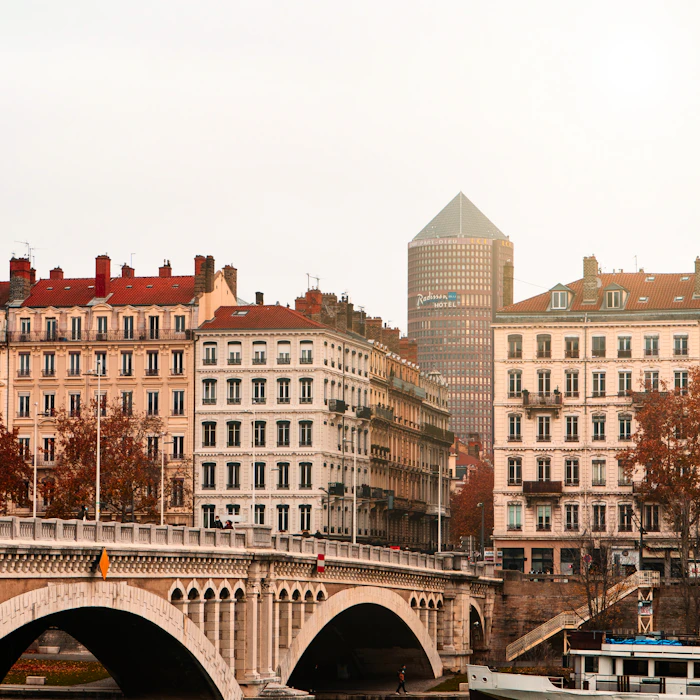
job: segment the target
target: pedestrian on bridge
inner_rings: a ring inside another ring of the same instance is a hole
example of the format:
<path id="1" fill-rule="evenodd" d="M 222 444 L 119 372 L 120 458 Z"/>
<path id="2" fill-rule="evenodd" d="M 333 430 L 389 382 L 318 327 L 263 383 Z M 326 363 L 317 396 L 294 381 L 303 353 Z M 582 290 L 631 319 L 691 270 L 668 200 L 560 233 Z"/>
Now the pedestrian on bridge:
<path id="1" fill-rule="evenodd" d="M 405 695 L 407 692 L 405 685 L 405 681 L 406 667 L 404 664 L 398 672 L 398 679 L 399 681 L 396 693 L 395 694 L 399 695 L 402 688 Z"/>

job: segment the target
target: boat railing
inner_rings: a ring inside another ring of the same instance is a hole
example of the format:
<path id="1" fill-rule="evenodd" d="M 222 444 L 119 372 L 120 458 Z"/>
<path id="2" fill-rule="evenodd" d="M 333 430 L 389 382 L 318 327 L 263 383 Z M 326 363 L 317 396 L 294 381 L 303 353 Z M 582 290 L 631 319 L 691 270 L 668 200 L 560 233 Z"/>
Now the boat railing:
<path id="1" fill-rule="evenodd" d="M 604 675 L 584 673 L 575 675 L 574 682 L 575 689 L 612 693 L 666 694 L 667 693 L 700 696 L 700 679 L 694 679 L 658 676 L 657 677 Z"/>

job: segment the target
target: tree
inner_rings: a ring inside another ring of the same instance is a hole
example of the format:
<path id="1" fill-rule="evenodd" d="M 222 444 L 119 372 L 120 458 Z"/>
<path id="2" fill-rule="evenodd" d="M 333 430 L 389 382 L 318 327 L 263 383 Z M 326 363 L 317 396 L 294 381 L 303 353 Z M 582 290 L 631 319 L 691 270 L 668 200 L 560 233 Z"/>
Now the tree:
<path id="1" fill-rule="evenodd" d="M 451 519 L 450 526 L 452 539 L 455 544 L 459 544 L 462 537 L 471 535 L 479 539 L 481 531 L 481 509 L 477 504 L 482 503 L 484 514 L 484 536 L 485 542 L 489 541 L 494 522 L 493 504 L 494 472 L 491 466 L 482 462 L 474 469 L 469 472 L 468 477 L 461 490 L 455 493 L 451 500 Z"/>
<path id="2" fill-rule="evenodd" d="M 28 485 L 32 475 L 32 470 L 27 461 L 28 455 L 24 454 L 18 438 L 18 428 L 8 431 L 0 414 L 0 512 L 6 514 L 9 503 L 23 504 L 27 501 Z"/>
<path id="3" fill-rule="evenodd" d="M 700 608 L 700 599 L 697 577 L 691 575 L 691 548 L 693 552 L 693 559 L 697 559 L 697 532 L 700 514 L 700 367 L 689 370 L 688 386 L 669 390 L 665 384 L 658 390 L 635 394 L 637 429 L 633 437 L 633 446 L 617 455 L 629 479 L 642 469 L 642 480 L 635 484 L 641 505 L 649 502 L 661 505 L 669 530 L 674 533 L 675 547 L 678 552 L 687 618 L 691 616 L 693 629 L 697 631 Z"/>
<path id="4" fill-rule="evenodd" d="M 100 507 L 102 512 L 111 512 L 122 520 L 136 512 L 153 517 L 159 512 L 160 494 L 161 455 L 154 439 L 163 434 L 163 422 L 157 417 L 123 411 L 119 402 L 104 406 L 100 429 L 101 442 L 100 493 Z M 54 472 L 53 499 L 47 511 L 47 517 L 75 517 L 82 507 L 95 503 L 96 458 L 97 448 L 97 404 L 93 401 L 89 409 L 74 417 L 65 410 L 59 411 L 56 418 L 57 460 Z M 166 502 L 170 491 L 169 480 L 165 480 L 165 496 Z M 158 447 L 165 448 L 159 441 Z"/>

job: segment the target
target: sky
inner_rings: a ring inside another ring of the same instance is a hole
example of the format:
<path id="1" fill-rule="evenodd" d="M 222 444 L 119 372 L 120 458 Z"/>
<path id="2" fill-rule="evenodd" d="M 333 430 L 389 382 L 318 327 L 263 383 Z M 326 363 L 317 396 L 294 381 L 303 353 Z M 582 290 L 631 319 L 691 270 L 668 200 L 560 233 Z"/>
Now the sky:
<path id="1" fill-rule="evenodd" d="M 174 274 L 192 274 L 194 254 L 215 255 L 218 268 L 229 262 L 239 269 L 239 296 L 251 300 L 261 290 L 267 303 L 290 303 L 307 289 L 307 273 L 319 277 L 322 291 L 348 294 L 355 304 L 405 330 L 407 244 L 460 190 L 515 243 L 516 301 L 582 276 L 582 256 L 595 254 L 603 270 L 691 271 L 700 247 L 700 2 L 674 2 L 412 1 L 295 2 L 186 0 L 0 0 L 0 259 L 33 249 L 39 277 L 60 264 L 67 277 L 93 275 L 95 255 L 110 254 L 114 269 L 131 259 L 138 275 L 155 274 L 165 258 L 171 260 Z"/>

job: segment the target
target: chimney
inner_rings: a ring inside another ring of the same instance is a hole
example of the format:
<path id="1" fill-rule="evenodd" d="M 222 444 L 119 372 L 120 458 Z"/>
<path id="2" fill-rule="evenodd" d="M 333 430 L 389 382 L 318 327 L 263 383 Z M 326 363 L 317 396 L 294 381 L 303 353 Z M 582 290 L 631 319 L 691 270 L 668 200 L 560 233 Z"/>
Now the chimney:
<path id="1" fill-rule="evenodd" d="M 404 336 L 399 339 L 399 353 L 401 357 L 415 364 L 418 364 L 417 342 Z"/>
<path id="2" fill-rule="evenodd" d="M 95 298 L 106 298 L 110 293 L 110 280 L 111 282 L 110 266 L 111 262 L 109 256 L 105 255 L 101 255 L 96 258 L 95 292 Z"/>
<path id="3" fill-rule="evenodd" d="M 31 265 L 28 258 L 13 258 L 10 261 L 10 290 L 9 301 L 22 301 L 28 297 L 31 289 Z"/>
<path id="4" fill-rule="evenodd" d="M 36 281 L 36 271 L 32 266 L 30 269 L 30 283 L 33 287 Z"/>
<path id="5" fill-rule="evenodd" d="M 208 293 L 212 292 L 214 287 L 215 265 L 215 260 L 213 256 L 209 255 L 206 259 L 204 265 L 204 291 Z"/>
<path id="6" fill-rule="evenodd" d="M 237 269 L 230 265 L 226 265 L 223 269 L 224 278 L 233 296 L 235 302 L 237 299 Z"/>
<path id="7" fill-rule="evenodd" d="M 159 277 L 164 278 L 168 278 L 172 276 L 172 269 L 169 260 L 165 260 L 163 265 L 159 267 Z"/>
<path id="8" fill-rule="evenodd" d="M 135 273 L 134 268 L 126 264 L 123 264 L 121 268 L 122 276 L 122 278 L 133 278 Z"/>
<path id="9" fill-rule="evenodd" d="M 695 298 L 700 297 L 700 257 L 696 257 L 695 264 L 695 273 L 694 290 L 693 297 Z"/>
<path id="10" fill-rule="evenodd" d="M 584 257 L 584 274 L 583 287 L 582 304 L 596 304 L 598 297 L 598 264 L 595 256 Z"/>
<path id="11" fill-rule="evenodd" d="M 256 305 L 264 305 L 264 296 L 262 292 L 256 292 L 255 295 L 255 301 Z"/>
<path id="12" fill-rule="evenodd" d="M 514 266 L 512 261 L 506 261 L 503 268 L 503 306 L 508 306 L 513 304 L 514 292 Z"/>
<path id="13" fill-rule="evenodd" d="M 198 255 L 194 257 L 195 271 L 195 276 L 194 289 L 195 295 L 202 294 L 205 290 L 205 278 L 204 271 L 206 259 L 203 255 Z"/>
<path id="14" fill-rule="evenodd" d="M 56 267 L 50 271 L 50 279 L 55 280 L 59 280 L 64 278 L 64 273 L 61 267 Z"/>

